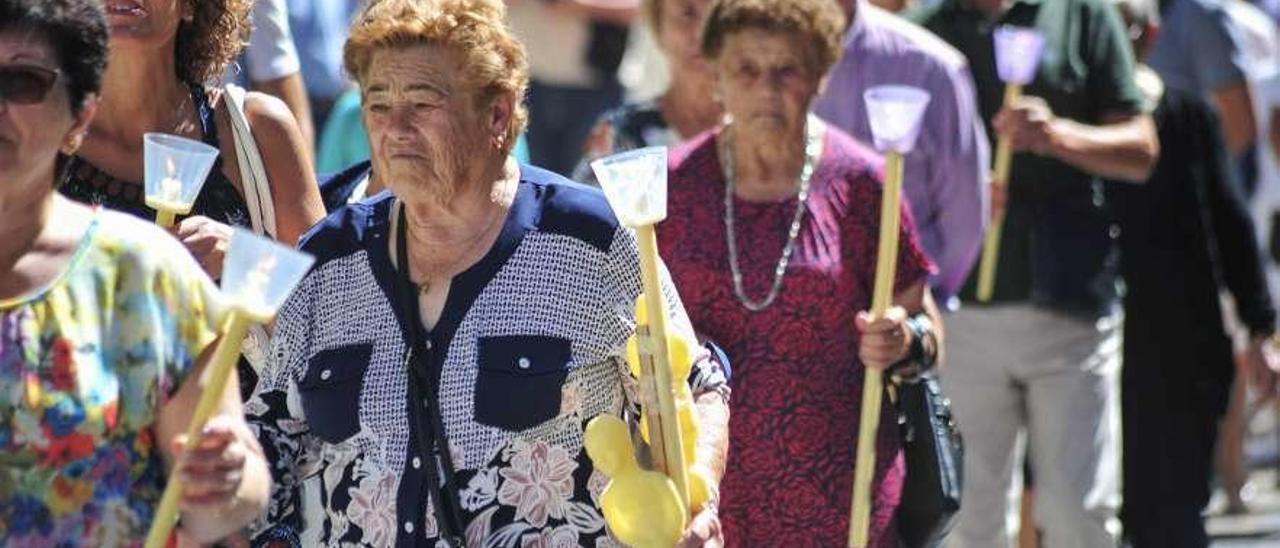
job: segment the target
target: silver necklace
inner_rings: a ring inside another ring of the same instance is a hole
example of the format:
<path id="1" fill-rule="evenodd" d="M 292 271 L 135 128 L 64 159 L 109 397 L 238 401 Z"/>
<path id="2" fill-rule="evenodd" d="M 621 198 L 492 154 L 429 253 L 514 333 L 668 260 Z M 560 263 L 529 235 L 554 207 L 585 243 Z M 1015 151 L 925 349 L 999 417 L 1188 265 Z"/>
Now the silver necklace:
<path id="1" fill-rule="evenodd" d="M 725 185 L 724 212 L 724 222 L 733 284 L 736 296 L 743 306 L 754 313 L 763 310 L 772 304 L 780 292 L 787 267 L 801 226 L 814 168 L 822 149 L 823 123 L 811 115 L 806 124 L 805 158 L 799 177 L 799 188 L 796 208 L 781 255 L 774 270 L 771 288 L 763 300 L 753 300 L 746 295 L 739 263 L 735 231 L 734 208 L 735 173 L 730 125 L 721 134 L 726 136 L 723 147 Z"/>

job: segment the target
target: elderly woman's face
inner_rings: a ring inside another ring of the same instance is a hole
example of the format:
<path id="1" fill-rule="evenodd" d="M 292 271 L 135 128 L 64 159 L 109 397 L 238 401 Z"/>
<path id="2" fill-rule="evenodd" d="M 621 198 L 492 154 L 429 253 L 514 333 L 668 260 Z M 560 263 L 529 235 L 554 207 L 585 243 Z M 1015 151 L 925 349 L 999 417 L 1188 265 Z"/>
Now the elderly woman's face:
<path id="1" fill-rule="evenodd" d="M 485 129 L 482 117 L 477 111 L 472 90 L 466 89 L 453 52 L 436 44 L 381 49 L 373 54 L 362 83 L 363 115 L 369 135 L 374 169 L 395 192 L 403 197 L 424 193 L 447 199 L 473 172 L 473 168 L 484 159 L 490 133 Z"/>
<path id="2" fill-rule="evenodd" d="M 184 0 L 102 0 L 107 14 L 112 48 L 123 46 L 133 47 L 138 45 L 157 47 L 166 44 L 175 37 L 182 18 L 190 14 L 190 6 Z"/>
<path id="3" fill-rule="evenodd" d="M 52 50 L 41 36 L 25 31 L 0 31 L 0 79 L 5 80 L 0 85 L 0 166 L 0 216 L 7 205 L 13 204 L 15 195 L 36 191 L 52 193 L 55 159 L 59 150 L 72 152 L 92 113 L 92 107 L 86 108 L 78 117 L 72 115 L 64 78 L 58 72 L 57 60 Z"/>
<path id="4" fill-rule="evenodd" d="M 810 103 L 819 90 L 821 75 L 812 70 L 808 49 L 802 40 L 791 34 L 750 28 L 734 32 L 725 37 L 720 53 L 714 61 L 717 89 L 725 110 L 732 117 L 735 124 L 744 130 L 774 133 L 796 132 L 803 128 Z"/>
<path id="5" fill-rule="evenodd" d="M 711 68 L 701 53 L 699 35 L 711 0 L 662 0 L 662 7 L 658 30 L 658 39 L 673 72 L 688 76 L 708 74 Z"/>

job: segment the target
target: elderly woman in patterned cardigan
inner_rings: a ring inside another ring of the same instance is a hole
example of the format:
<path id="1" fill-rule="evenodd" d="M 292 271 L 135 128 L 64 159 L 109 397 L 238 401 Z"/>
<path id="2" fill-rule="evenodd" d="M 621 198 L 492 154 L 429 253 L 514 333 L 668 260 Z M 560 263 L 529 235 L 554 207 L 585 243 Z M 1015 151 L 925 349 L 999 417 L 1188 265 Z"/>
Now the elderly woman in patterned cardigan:
<path id="1" fill-rule="evenodd" d="M 303 538 L 326 545 L 398 546 L 555 544 L 598 546 L 613 543 L 596 502 L 607 478 L 595 471 L 582 445 L 585 423 L 601 413 L 620 415 L 634 407 L 635 387 L 624 360 L 625 342 L 634 330 L 632 307 L 640 291 L 637 245 L 631 233 L 617 222 L 601 193 L 507 158 L 527 116 L 520 102 L 528 83 L 523 47 L 506 31 L 501 0 L 386 0 L 369 4 L 355 20 L 345 52 L 346 66 L 360 86 L 373 157 L 371 187 L 392 190 L 337 211 L 303 238 L 302 249 L 317 256 L 317 264 L 283 308 L 275 328 L 271 359 L 246 410 L 272 465 L 278 486 L 267 518 L 254 535 L 259 544 Z M 696 460 L 718 479 L 725 454 L 726 382 L 723 366 L 699 350 L 690 379 L 703 423 Z M 719 526 L 713 509 L 701 512 L 691 523 L 686 544 L 717 543 Z M 667 285 L 672 324 L 692 337 L 692 330 L 674 289 Z M 318 476 L 320 499 L 301 496 L 301 482 Z"/>

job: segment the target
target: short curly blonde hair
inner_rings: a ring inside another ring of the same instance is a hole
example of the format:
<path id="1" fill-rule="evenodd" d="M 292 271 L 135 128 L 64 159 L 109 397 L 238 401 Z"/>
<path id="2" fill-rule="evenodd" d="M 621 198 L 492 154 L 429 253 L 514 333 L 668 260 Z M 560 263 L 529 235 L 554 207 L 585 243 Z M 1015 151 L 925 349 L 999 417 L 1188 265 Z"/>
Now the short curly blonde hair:
<path id="1" fill-rule="evenodd" d="M 506 26 L 504 0 L 375 0 L 367 3 L 353 23 L 344 50 L 344 67 L 348 74 L 363 87 L 374 52 L 382 49 L 424 44 L 438 44 L 458 53 L 465 85 L 476 94 L 476 108 L 486 107 L 497 97 L 504 94 L 514 94 L 515 106 L 510 126 L 503 142 L 507 154 L 527 125 L 528 113 L 523 101 L 530 81 L 525 49 Z"/>
<path id="2" fill-rule="evenodd" d="M 190 8 L 192 17 L 189 21 L 183 21 L 177 30 L 176 47 L 176 71 L 179 77 L 191 83 L 209 83 L 220 77 L 230 62 L 236 58 L 247 42 L 251 26 L 250 17 L 254 0 L 185 0 Z"/>
<path id="3" fill-rule="evenodd" d="M 839 58 L 842 51 L 842 40 L 846 25 L 845 17 L 835 1 L 829 0 L 716 0 L 709 10 L 702 30 L 701 51 L 709 59 L 716 59 L 720 54 L 727 36 L 736 32 L 748 29 L 758 29 L 773 32 L 791 33 L 810 46 L 812 69 L 819 75 L 824 75 Z"/>

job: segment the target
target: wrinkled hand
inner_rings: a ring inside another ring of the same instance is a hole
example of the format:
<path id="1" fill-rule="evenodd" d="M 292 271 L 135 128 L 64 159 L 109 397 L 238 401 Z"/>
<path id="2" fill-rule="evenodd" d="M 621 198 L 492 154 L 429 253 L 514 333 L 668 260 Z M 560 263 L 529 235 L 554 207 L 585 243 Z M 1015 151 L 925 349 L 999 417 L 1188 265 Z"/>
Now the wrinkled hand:
<path id="1" fill-rule="evenodd" d="M 717 511 L 713 508 L 705 508 L 693 517 L 683 537 L 677 545 L 680 548 L 694 548 L 703 547 L 716 548 L 724 546 L 723 534 Z"/>
<path id="2" fill-rule="evenodd" d="M 194 216 L 183 219 L 174 230 L 175 235 L 187 248 L 193 256 L 210 277 L 216 280 L 220 279 L 225 255 L 228 249 L 232 233 L 232 227 L 202 216 Z"/>
<path id="3" fill-rule="evenodd" d="M 180 507 L 184 512 L 217 511 L 225 507 L 235 499 L 245 475 L 245 469 L 250 449 L 237 434 L 230 417 L 214 417 L 204 426 L 198 445 L 188 448 L 186 436 L 182 434 L 173 440 L 174 455 L 178 455 L 177 470 L 182 483 L 182 495 Z"/>
<path id="4" fill-rule="evenodd" d="M 1024 96 L 1012 105 L 1004 107 L 996 116 L 993 122 L 994 128 L 1000 137 L 1008 139 L 1013 151 L 1027 151 L 1046 156 L 1052 152 L 1055 138 L 1054 127 L 1055 115 L 1043 99 L 1032 96 Z"/>
<path id="5" fill-rule="evenodd" d="M 1250 384 L 1257 392 L 1265 397 L 1274 394 L 1277 388 L 1278 379 L 1277 375 L 1280 371 L 1280 351 L 1270 339 L 1257 339 L 1250 342 L 1245 354 L 1245 365 Z"/>
<path id="6" fill-rule="evenodd" d="M 905 358 L 908 354 L 913 335 L 906 324 L 907 313 L 902 307 L 894 306 L 889 308 L 884 318 L 872 321 L 870 312 L 866 311 L 859 312 L 855 320 L 857 328 L 862 333 L 859 349 L 859 356 L 865 367 L 872 369 L 882 371 Z"/>

